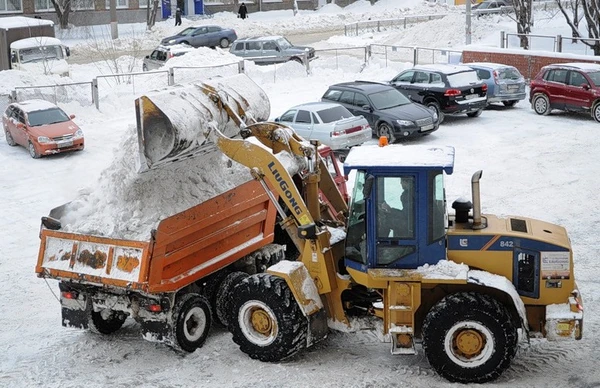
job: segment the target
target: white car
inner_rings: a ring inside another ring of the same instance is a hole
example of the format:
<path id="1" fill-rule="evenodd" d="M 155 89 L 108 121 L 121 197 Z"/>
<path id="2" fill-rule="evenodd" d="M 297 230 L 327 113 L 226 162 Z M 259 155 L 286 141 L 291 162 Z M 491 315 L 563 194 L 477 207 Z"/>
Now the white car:
<path id="1" fill-rule="evenodd" d="M 275 121 L 291 127 L 302 137 L 307 140 L 318 140 L 323 144 L 327 145 L 334 150 L 349 148 L 353 146 L 359 145 L 372 138 L 372 130 L 369 124 L 365 118 L 361 116 L 355 116 L 347 109 L 340 104 L 328 102 L 313 102 L 296 106 L 291 108 L 282 115 L 274 120 Z"/>

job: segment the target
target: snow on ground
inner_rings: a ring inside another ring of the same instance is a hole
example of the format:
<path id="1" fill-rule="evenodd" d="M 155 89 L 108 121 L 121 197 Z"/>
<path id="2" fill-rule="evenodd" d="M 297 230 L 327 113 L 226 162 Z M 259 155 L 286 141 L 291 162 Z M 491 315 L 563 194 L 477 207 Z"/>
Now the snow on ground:
<path id="1" fill-rule="evenodd" d="M 33 161 L 22 147 L 10 147 L 0 140 L 0 206 L 3 214 L 0 269 L 0 342 L 3 355 L 0 359 L 0 387 L 211 387 L 216 386 L 239 387 L 389 387 L 455 387 L 436 375 L 421 352 L 416 356 L 392 356 L 377 329 L 382 329 L 377 321 L 363 320 L 355 324 L 356 332 L 332 332 L 328 339 L 286 361 L 270 364 L 252 360 L 240 352 L 225 329 L 215 327 L 203 348 L 184 357 L 165 346 L 142 340 L 135 322 L 129 320 L 115 336 L 100 336 L 78 330 L 61 328 L 57 283 L 36 278 L 34 272 L 39 245 L 39 219 L 54 208 L 102 185 L 101 173 L 108 166 L 115 175 L 129 160 L 120 159 L 128 148 L 121 145 L 135 124 L 132 84 L 116 83 L 102 91 L 101 110 L 74 102 L 60 105 L 73 114 L 86 135 L 86 150 Z M 598 197 L 600 182 L 597 178 L 600 163 L 598 123 L 583 115 L 556 113 L 546 117 L 537 116 L 524 100 L 512 108 L 493 106 L 477 118 L 448 117 L 439 130 L 427 137 L 406 144 L 449 145 L 456 147 L 455 173 L 445 180 L 449 203 L 459 197 L 470 198 L 470 178 L 475 170 L 484 169 L 481 185 L 483 211 L 503 216 L 512 214 L 538 218 L 567 227 L 575 254 L 575 272 L 585 305 L 584 337 L 581 341 L 556 343 L 538 339 L 522 344 L 511 367 L 491 387 L 590 387 L 600 385 L 597 361 L 600 357 L 599 315 L 600 295 L 597 231 L 600 227 Z M 360 60 L 344 55 L 337 66 L 326 60 L 316 60 L 310 76 L 296 62 L 274 67 L 247 66 L 247 74 L 264 88 L 271 100 L 271 118 L 293 105 L 319 99 L 329 84 L 356 79 L 387 80 L 409 64 L 387 64 L 377 57 L 360 73 Z M 253 31 L 269 33 L 278 25 L 305 32 L 309 26 L 339 20 L 385 17 L 432 8 L 422 4 L 409 9 L 411 3 L 379 0 L 379 15 L 364 2 L 339 11 L 301 12 L 316 20 L 312 22 L 283 14 L 250 14 Z M 434 28 L 417 27 L 421 33 L 398 32 L 396 40 L 406 35 L 414 35 L 414 45 L 438 46 L 447 43 L 462 44 L 460 31 L 465 31 L 458 19 L 448 18 L 447 26 L 435 21 Z M 0 94 L 18 85 L 52 83 L 54 79 L 0 71 Z M 107 64 L 74 65 L 73 79 L 89 79 Z M 498 17 L 480 42 L 499 40 L 496 25 L 503 29 L 511 22 Z M 559 31 L 557 20 L 536 23 L 536 27 L 554 25 L 553 35 Z M 389 31 L 368 39 L 395 39 Z M 136 88 L 163 86 L 153 79 Z M 212 22 L 219 23 L 230 17 L 218 14 Z M 140 44 L 151 47 L 152 34 Z M 163 32 L 174 30 L 167 21 Z M 231 25 L 242 23 L 231 16 Z M 99 205 L 111 199 L 98 198 Z M 116 189 L 124 187 L 117 179 Z"/>

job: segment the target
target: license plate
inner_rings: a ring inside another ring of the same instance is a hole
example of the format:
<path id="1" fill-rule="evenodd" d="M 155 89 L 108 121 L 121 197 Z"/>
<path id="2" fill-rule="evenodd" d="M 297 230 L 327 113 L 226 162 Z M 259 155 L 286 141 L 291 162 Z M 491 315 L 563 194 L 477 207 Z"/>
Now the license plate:
<path id="1" fill-rule="evenodd" d="M 69 147 L 73 145 L 73 141 L 65 141 L 61 142 L 58 142 L 57 144 L 58 148 L 60 148 Z"/>
<path id="2" fill-rule="evenodd" d="M 431 130 L 435 127 L 434 126 L 432 123 L 431 125 L 429 125 L 421 127 L 421 131 L 426 131 Z"/>
<path id="3" fill-rule="evenodd" d="M 518 90 L 519 88 L 519 86 L 517 85 L 509 85 L 508 88 L 509 90 L 514 91 Z"/>
<path id="4" fill-rule="evenodd" d="M 569 323 L 557 323 L 557 330 L 560 331 L 570 331 L 571 328 Z"/>
<path id="5" fill-rule="evenodd" d="M 477 95 L 479 94 L 469 94 L 471 95 L 466 95 L 465 98 L 466 99 L 468 100 L 473 99 L 479 96 Z"/>

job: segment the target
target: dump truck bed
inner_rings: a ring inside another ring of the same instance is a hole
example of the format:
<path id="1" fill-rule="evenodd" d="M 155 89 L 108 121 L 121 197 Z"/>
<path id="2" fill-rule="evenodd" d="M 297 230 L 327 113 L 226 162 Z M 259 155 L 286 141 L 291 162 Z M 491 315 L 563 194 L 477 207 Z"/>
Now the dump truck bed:
<path id="1" fill-rule="evenodd" d="M 124 240 L 41 228 L 41 242 L 36 270 L 40 277 L 140 290 L 151 293 L 175 291 L 213 272 L 274 241 L 275 206 L 258 182 L 250 181 L 189 209 L 162 220 L 148 241 Z"/>

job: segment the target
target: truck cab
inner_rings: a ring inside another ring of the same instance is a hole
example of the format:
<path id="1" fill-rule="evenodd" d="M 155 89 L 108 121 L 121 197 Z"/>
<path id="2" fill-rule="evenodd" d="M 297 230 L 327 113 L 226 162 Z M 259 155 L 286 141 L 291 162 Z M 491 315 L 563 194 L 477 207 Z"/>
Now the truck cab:
<path id="1" fill-rule="evenodd" d="M 37 37 L 27 38 L 15 41 L 10 44 L 10 50 L 11 56 L 10 60 L 12 69 L 47 74 L 55 74 L 63 76 L 69 76 L 69 66 L 65 59 L 71 54 L 69 48 L 63 45 L 59 39 L 51 37 Z"/>

